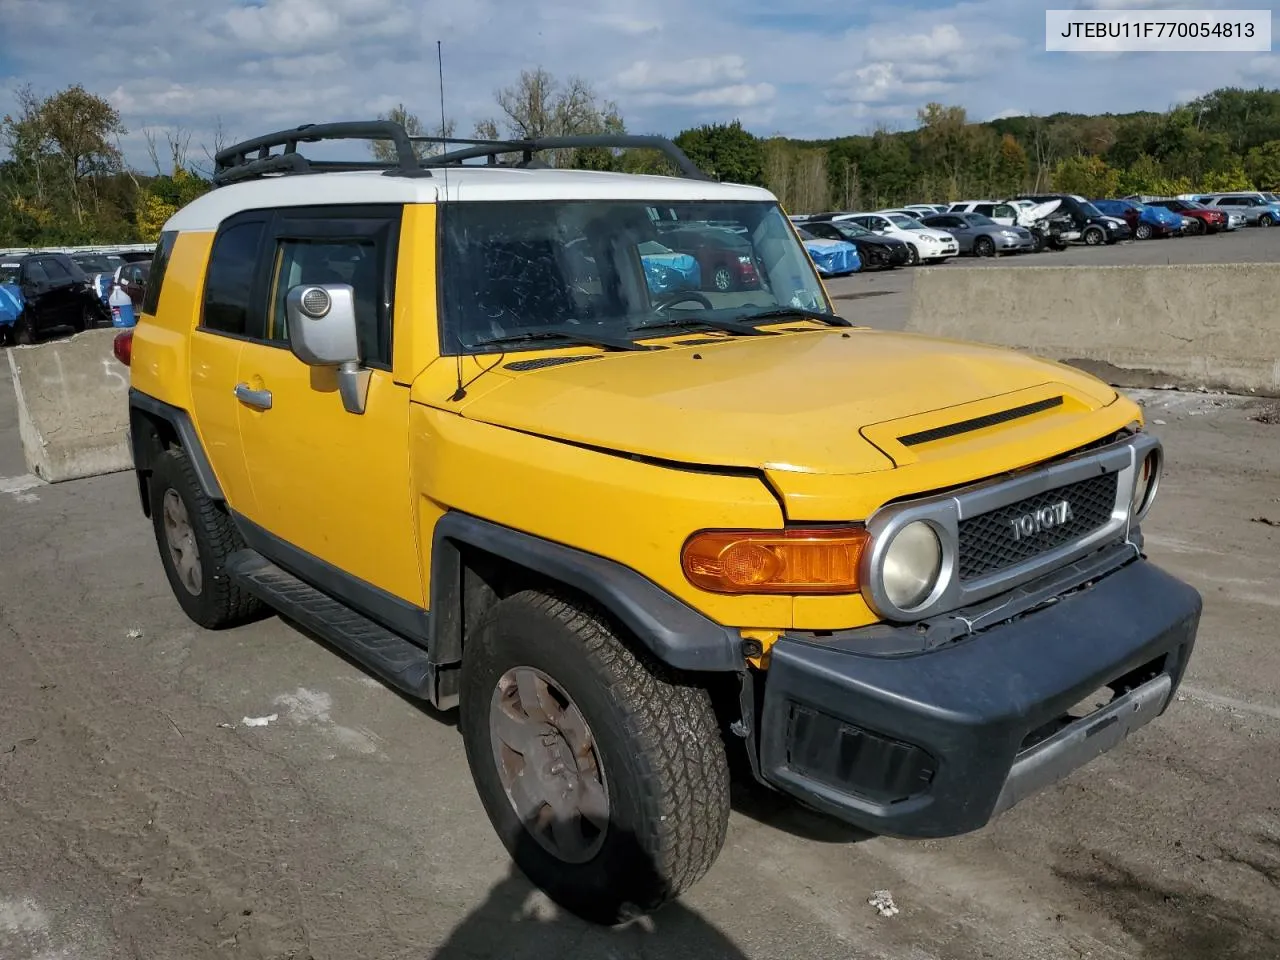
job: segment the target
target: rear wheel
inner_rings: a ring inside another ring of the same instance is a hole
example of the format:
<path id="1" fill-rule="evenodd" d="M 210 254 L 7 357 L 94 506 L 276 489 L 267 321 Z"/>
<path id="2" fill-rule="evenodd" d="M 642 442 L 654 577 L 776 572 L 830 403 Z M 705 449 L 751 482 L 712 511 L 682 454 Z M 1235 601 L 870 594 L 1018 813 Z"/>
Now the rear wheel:
<path id="1" fill-rule="evenodd" d="M 715 290 L 722 292 L 726 292 L 732 290 L 735 285 L 735 278 L 733 273 L 728 266 L 722 265 L 714 270 L 712 277 L 712 283 Z"/>
<path id="2" fill-rule="evenodd" d="M 612 924 L 658 909 L 702 877 L 720 853 L 728 826 L 729 784 L 726 752 L 708 692 L 629 648 L 602 617 L 565 599 L 527 590 L 503 600 L 488 611 L 465 650 L 461 681 L 460 726 L 471 774 L 491 822 L 519 869 L 561 906 L 593 922 Z"/>
<path id="3" fill-rule="evenodd" d="M 218 629 L 244 622 L 262 610 L 262 604 L 252 595 L 232 583 L 225 571 L 226 559 L 244 544 L 229 515 L 203 492 L 188 458 L 183 450 L 174 447 L 158 457 L 153 466 L 149 487 L 149 500 L 155 537 L 163 566 L 175 598 L 191 620 L 207 629 Z"/>
<path id="4" fill-rule="evenodd" d="M 1134 233 L 1137 240 L 1147 240 L 1151 238 L 1152 234 L 1152 228 L 1149 224 L 1143 223 L 1139 223 L 1136 227 Z"/>

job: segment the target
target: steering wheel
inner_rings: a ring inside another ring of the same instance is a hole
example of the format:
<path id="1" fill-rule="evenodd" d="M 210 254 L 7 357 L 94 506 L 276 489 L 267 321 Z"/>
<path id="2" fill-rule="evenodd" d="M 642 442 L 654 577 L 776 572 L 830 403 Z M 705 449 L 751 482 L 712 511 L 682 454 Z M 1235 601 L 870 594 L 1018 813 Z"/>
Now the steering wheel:
<path id="1" fill-rule="evenodd" d="M 678 291 L 659 298 L 655 298 L 654 311 L 668 309 L 678 303 L 685 301 L 695 301 L 699 303 L 706 309 L 714 309 L 712 302 L 705 296 L 694 291 Z"/>

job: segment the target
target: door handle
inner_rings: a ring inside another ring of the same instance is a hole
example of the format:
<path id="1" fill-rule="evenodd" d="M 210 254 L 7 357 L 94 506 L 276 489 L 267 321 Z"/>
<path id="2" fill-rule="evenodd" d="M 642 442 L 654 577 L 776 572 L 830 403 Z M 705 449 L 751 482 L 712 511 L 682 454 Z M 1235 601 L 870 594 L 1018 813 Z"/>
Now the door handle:
<path id="1" fill-rule="evenodd" d="M 242 403 L 263 410 L 272 408 L 272 393 L 268 390 L 254 390 L 246 383 L 238 383 L 234 390 L 235 395 Z"/>

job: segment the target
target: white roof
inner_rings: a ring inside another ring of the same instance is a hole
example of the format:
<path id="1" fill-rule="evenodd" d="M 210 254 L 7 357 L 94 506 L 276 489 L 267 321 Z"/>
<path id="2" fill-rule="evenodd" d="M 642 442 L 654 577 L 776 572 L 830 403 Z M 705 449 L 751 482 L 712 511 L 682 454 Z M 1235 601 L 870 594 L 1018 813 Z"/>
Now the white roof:
<path id="1" fill-rule="evenodd" d="M 449 201 L 582 200 L 703 201 L 776 201 L 776 197 L 764 188 L 684 178 L 563 169 L 529 169 L 477 166 L 433 168 L 430 177 L 389 176 L 370 171 L 274 176 L 218 187 L 196 199 L 172 216 L 162 229 L 185 231 L 214 230 L 225 218 L 246 209 L 323 204 L 416 204 Z"/>

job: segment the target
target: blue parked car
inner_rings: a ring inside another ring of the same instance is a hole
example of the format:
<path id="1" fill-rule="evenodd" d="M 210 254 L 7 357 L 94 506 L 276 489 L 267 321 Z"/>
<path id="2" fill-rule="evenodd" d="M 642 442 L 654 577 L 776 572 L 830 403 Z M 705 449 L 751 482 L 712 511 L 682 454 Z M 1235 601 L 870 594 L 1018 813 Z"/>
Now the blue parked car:
<path id="1" fill-rule="evenodd" d="M 1111 200 L 1091 200 L 1092 204 L 1105 215 L 1125 219 L 1137 240 L 1145 240 L 1157 236 L 1171 236 L 1179 234 L 1183 228 L 1183 219 L 1180 214 L 1163 207 L 1144 204 L 1138 201 L 1125 199 L 1113 199 Z"/>
<path id="2" fill-rule="evenodd" d="M 697 259 L 691 255 L 677 252 L 655 241 L 648 241 L 638 245 L 647 285 L 651 293 L 659 294 L 683 290 L 698 290 L 701 284 L 701 271 Z"/>
<path id="3" fill-rule="evenodd" d="M 825 277 L 833 277 L 860 271 L 862 264 L 856 245 L 849 241 L 821 238 L 817 237 L 796 224 L 796 229 L 820 276 Z"/>

